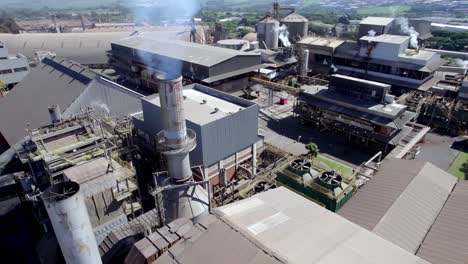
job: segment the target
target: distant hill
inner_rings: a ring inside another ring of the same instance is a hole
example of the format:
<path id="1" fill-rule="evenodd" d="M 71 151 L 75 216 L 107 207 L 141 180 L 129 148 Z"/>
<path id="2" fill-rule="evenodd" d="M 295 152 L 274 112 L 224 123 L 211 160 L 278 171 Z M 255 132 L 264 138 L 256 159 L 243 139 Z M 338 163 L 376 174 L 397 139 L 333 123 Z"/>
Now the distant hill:
<path id="1" fill-rule="evenodd" d="M 38 9 L 46 7 L 52 9 L 78 8 L 89 8 L 103 6 L 116 3 L 118 2 L 123 2 L 119 0 L 0 0 L 0 7 L 15 8 L 21 8 Z"/>

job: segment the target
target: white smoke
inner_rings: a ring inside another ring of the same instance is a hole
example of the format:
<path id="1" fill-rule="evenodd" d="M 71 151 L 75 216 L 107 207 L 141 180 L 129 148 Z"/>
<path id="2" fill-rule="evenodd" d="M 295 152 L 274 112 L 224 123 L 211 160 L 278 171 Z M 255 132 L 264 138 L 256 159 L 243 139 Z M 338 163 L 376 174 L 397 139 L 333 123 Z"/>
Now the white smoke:
<path id="1" fill-rule="evenodd" d="M 463 67 L 464 69 L 468 69 L 468 60 L 455 59 L 454 61 L 457 66 L 459 67 Z"/>
<path id="2" fill-rule="evenodd" d="M 376 31 L 375 31 L 371 29 L 372 30 L 368 31 L 368 36 L 373 37 L 376 35 Z"/>
<path id="3" fill-rule="evenodd" d="M 403 17 L 397 17 L 395 20 L 395 21 L 400 27 L 402 33 L 407 34 L 410 36 L 410 47 L 417 49 L 419 48 L 418 38 L 419 34 L 414 28 L 409 26 L 409 22 L 407 18 Z"/>
<path id="4" fill-rule="evenodd" d="M 278 31 L 279 38 L 284 46 L 286 47 L 290 47 L 291 45 L 290 41 L 289 40 L 289 32 L 286 25 L 283 25 L 279 26 L 275 26 L 274 29 L 277 33 Z"/>
<path id="5" fill-rule="evenodd" d="M 92 101 L 91 103 L 91 107 L 96 110 L 100 111 L 105 112 L 108 114 L 110 113 L 110 110 L 107 104 L 103 102 L 99 101 Z"/>

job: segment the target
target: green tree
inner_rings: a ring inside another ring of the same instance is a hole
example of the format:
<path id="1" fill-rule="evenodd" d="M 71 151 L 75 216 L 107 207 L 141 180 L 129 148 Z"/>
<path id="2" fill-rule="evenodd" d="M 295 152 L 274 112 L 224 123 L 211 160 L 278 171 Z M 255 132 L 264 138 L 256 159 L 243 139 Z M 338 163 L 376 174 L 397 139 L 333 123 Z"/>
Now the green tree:
<path id="1" fill-rule="evenodd" d="M 459 170 L 464 173 L 464 179 L 467 180 L 468 180 L 468 161 L 464 163 L 463 163 L 460 169 Z"/>
<path id="2" fill-rule="evenodd" d="M 308 143 L 310 144 L 305 145 L 305 147 L 308 152 L 308 157 L 312 159 L 318 156 L 319 154 L 319 149 L 317 144 L 310 142 L 312 143 Z"/>

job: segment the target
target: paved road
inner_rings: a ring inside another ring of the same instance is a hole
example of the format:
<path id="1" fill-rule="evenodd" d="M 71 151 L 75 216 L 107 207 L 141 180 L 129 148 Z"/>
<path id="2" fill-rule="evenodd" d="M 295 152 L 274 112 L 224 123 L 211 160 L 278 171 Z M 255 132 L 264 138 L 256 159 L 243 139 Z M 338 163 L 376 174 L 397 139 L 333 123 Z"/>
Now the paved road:
<path id="1" fill-rule="evenodd" d="M 421 150 L 420 154 L 415 159 L 420 160 L 428 161 L 441 168 L 442 169 L 447 171 L 452 163 L 459 153 L 459 151 L 451 147 L 455 139 L 448 136 L 432 133 L 428 133 L 425 138 L 425 142 L 421 146 Z"/>
<path id="2" fill-rule="evenodd" d="M 366 161 L 376 153 L 362 151 L 350 145 L 343 136 L 337 135 L 332 135 L 326 132 L 322 133 L 319 132 L 313 128 L 300 126 L 297 119 L 292 116 L 287 117 L 280 120 L 271 120 L 262 115 L 259 119 L 259 127 L 264 130 L 265 142 L 270 144 L 294 155 L 306 154 L 305 144 L 312 142 L 316 143 L 319 147 L 321 153 L 329 157 L 345 164 L 349 166 L 354 167 L 359 165 Z"/>

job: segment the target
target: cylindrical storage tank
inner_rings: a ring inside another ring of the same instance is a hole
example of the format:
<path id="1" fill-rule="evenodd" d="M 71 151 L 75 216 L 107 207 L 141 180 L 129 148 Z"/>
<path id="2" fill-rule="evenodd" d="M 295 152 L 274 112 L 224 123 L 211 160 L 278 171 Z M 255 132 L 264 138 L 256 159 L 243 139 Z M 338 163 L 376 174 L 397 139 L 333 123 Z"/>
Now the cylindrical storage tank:
<path id="1" fill-rule="evenodd" d="M 67 264 L 77 264 L 102 263 L 100 255 L 84 201 L 81 193 L 79 184 L 72 182 L 63 182 L 49 187 L 42 195 L 43 200 L 48 214 L 64 257 Z"/>
<path id="2" fill-rule="evenodd" d="M 53 124 L 58 123 L 62 120 L 61 110 L 60 109 L 59 105 L 52 105 L 48 107 L 48 109 L 51 121 Z"/>
<path id="3" fill-rule="evenodd" d="M 261 21 L 257 23 L 257 38 L 262 49 L 277 49 L 278 47 L 279 33 L 278 29 L 279 27 L 279 21 L 275 20 L 276 19 L 269 17 L 267 17 Z"/>
<path id="4" fill-rule="evenodd" d="M 249 41 L 241 39 L 227 39 L 223 40 L 220 40 L 217 42 L 218 46 L 225 48 L 236 50 L 239 50 L 250 47 L 249 46 Z"/>
<path id="5" fill-rule="evenodd" d="M 299 72 L 300 76 L 307 76 L 308 69 L 309 55 L 309 50 L 304 49 L 301 53 L 300 63 L 300 67 Z"/>
<path id="6" fill-rule="evenodd" d="M 289 32 L 289 39 L 291 43 L 294 43 L 307 36 L 308 34 L 308 25 L 309 21 L 304 17 L 296 13 L 292 13 L 280 20 L 280 21 L 282 25 L 285 24 Z"/>

